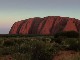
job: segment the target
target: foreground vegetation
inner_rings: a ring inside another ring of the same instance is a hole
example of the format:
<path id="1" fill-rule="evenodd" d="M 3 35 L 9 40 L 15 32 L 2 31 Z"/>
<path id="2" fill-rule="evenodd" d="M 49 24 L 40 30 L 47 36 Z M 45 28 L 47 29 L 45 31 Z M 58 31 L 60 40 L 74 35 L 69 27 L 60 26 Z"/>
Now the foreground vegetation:
<path id="1" fill-rule="evenodd" d="M 63 33 L 59 33 L 54 36 L 48 36 L 50 35 L 45 36 L 37 35 L 38 36 L 32 35 L 25 35 L 27 36 L 21 35 L 11 35 L 3 36 L 3 34 L 0 38 L 0 57 L 3 57 L 3 60 L 51 60 L 55 58 L 56 54 L 57 54 L 61 51 L 74 51 L 78 53 L 80 53 L 80 38 L 76 37 L 79 35 L 77 33 L 71 32 L 65 32 L 68 33 L 68 34 Z M 63 56 L 62 60 L 80 60 L 80 54 L 76 54 L 76 55 L 73 56 L 73 55 L 67 57 L 67 58 Z M 68 36 L 70 37 L 67 36 L 71 34 L 71 33 L 73 34 L 74 33 L 75 35 L 72 35 L 75 37 L 70 36 L 72 37 Z M 10 56 L 7 58 L 5 58 L 5 56 Z M 0 60 L 2 60 L 2 58 L 0 58 Z"/>
<path id="2" fill-rule="evenodd" d="M 12 37 L 10 38 L 0 38 L 0 56 L 12 55 L 11 56 L 12 58 L 10 59 L 15 60 L 52 60 L 59 51 L 62 51 L 67 50 L 65 51 L 69 50 L 73 50 L 79 52 L 80 50 L 80 38 L 54 38 L 51 36 L 52 37 L 42 36 L 40 37 L 29 37 L 23 38 L 25 37 L 21 38 L 17 37 L 17 38 Z M 80 57 L 79 58 L 80 60 Z"/>

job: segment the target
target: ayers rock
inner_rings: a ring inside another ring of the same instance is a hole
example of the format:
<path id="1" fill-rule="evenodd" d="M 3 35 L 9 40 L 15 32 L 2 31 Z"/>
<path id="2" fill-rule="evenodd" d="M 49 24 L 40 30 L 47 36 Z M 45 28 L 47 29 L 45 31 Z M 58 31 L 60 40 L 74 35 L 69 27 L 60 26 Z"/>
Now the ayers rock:
<path id="1" fill-rule="evenodd" d="M 74 31 L 79 32 L 80 30 L 80 20 L 73 18 L 66 17 L 54 16 L 50 16 L 42 18 L 39 17 L 31 18 L 19 21 L 14 23 L 13 26 L 12 26 L 10 31 L 9 34 L 34 34 L 47 35 L 53 35 L 59 32 L 66 31 Z"/>

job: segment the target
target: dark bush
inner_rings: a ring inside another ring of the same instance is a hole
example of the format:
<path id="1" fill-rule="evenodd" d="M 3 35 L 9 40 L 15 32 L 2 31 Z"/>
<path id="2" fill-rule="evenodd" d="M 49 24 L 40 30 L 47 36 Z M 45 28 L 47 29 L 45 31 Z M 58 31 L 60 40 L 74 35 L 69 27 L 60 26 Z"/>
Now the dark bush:
<path id="1" fill-rule="evenodd" d="M 63 46 L 65 46 L 66 49 L 71 50 L 80 51 L 80 40 L 77 38 L 67 38 L 61 42 Z"/>
<path id="2" fill-rule="evenodd" d="M 26 41 L 24 45 L 23 43 L 21 47 L 20 53 L 26 53 L 31 56 L 31 58 L 30 56 L 31 60 L 52 60 L 53 55 L 60 49 L 57 48 L 59 47 L 54 44 L 49 42 L 45 42 L 40 40 L 41 41 L 37 40 L 32 40 L 34 41 Z"/>
<path id="3" fill-rule="evenodd" d="M 15 44 L 14 40 L 11 40 L 7 39 L 9 40 L 4 40 L 3 45 L 4 46 L 11 46 L 15 45 Z"/>
<path id="4" fill-rule="evenodd" d="M 79 33 L 75 31 L 63 31 L 65 32 L 60 32 L 55 34 L 54 37 L 56 38 L 60 38 L 58 37 L 63 38 L 78 38 L 79 37 Z"/>

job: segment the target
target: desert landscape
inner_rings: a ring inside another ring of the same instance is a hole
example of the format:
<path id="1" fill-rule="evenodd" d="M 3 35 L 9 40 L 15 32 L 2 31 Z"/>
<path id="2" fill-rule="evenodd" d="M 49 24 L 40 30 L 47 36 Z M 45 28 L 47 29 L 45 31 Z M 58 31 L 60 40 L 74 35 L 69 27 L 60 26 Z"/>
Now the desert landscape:
<path id="1" fill-rule="evenodd" d="M 80 60 L 80 35 L 79 31 L 80 33 L 80 27 L 79 29 L 80 24 L 80 20 L 73 18 L 66 17 L 54 16 L 47 16 L 49 17 L 39 18 L 40 17 L 32 18 L 20 21 L 14 23 L 10 30 L 9 34 L 0 34 L 0 60 Z"/>
<path id="2" fill-rule="evenodd" d="M 0 60 L 80 60 L 80 0 L 0 0 Z"/>

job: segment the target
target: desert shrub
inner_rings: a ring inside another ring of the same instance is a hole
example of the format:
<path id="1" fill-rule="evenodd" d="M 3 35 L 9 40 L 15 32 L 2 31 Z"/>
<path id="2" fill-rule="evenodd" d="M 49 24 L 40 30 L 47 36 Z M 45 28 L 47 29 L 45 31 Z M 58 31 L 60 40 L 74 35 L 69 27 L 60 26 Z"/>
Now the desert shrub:
<path id="1" fill-rule="evenodd" d="M 6 39 L 8 40 L 4 40 L 3 42 L 3 46 L 13 46 L 15 44 L 14 40 Z"/>
<path id="2" fill-rule="evenodd" d="M 9 55 L 14 53 L 14 48 L 10 47 L 5 47 L 1 49 L 1 54 L 4 55 Z"/>
<path id="3" fill-rule="evenodd" d="M 45 60 L 50 59 L 50 55 L 51 56 L 49 51 L 48 50 L 50 47 L 47 46 L 46 48 L 46 44 L 44 42 L 40 41 L 33 42 L 34 44 L 33 43 L 33 48 L 32 53 L 33 51 L 32 58 L 31 60 L 36 60 L 34 59 L 41 60 Z"/>
<path id="4" fill-rule="evenodd" d="M 63 31 L 65 32 L 60 32 L 55 34 L 54 37 L 56 38 L 60 37 L 61 38 L 69 37 L 67 38 L 78 38 L 79 37 L 79 33 L 75 31 Z"/>
<path id="5" fill-rule="evenodd" d="M 61 42 L 64 47 L 65 45 L 65 48 L 71 50 L 80 51 L 80 40 L 75 38 L 68 38 L 66 39 Z"/>
<path id="6" fill-rule="evenodd" d="M 8 38 L 0 39 L 0 55 L 12 55 L 14 59 L 15 60 L 52 60 L 52 59 L 58 51 L 63 49 L 66 50 L 71 50 L 80 51 L 80 38 L 66 38 L 62 36 L 62 37 L 55 38 L 52 36 L 53 37 L 44 36 L 46 37 L 42 36 L 41 35 L 41 39 L 39 35 L 39 37 L 27 37 L 27 39 L 21 37 L 20 39 L 16 38 Z"/>
<path id="7" fill-rule="evenodd" d="M 30 56 L 32 57 L 28 57 L 32 59 L 30 60 L 51 60 L 54 54 L 59 50 L 58 47 L 59 46 L 55 46 L 57 45 L 49 42 L 40 41 L 38 40 L 35 40 L 31 41 L 27 41 L 20 46 L 20 53 L 24 53 L 23 54 L 25 53 Z"/>
<path id="8" fill-rule="evenodd" d="M 31 60 L 31 55 L 27 53 L 23 54 L 17 53 L 16 53 L 11 56 L 15 59 L 13 60 Z"/>
<path id="9" fill-rule="evenodd" d="M 3 46 L 3 42 L 4 40 L 0 38 L 0 46 Z"/>

